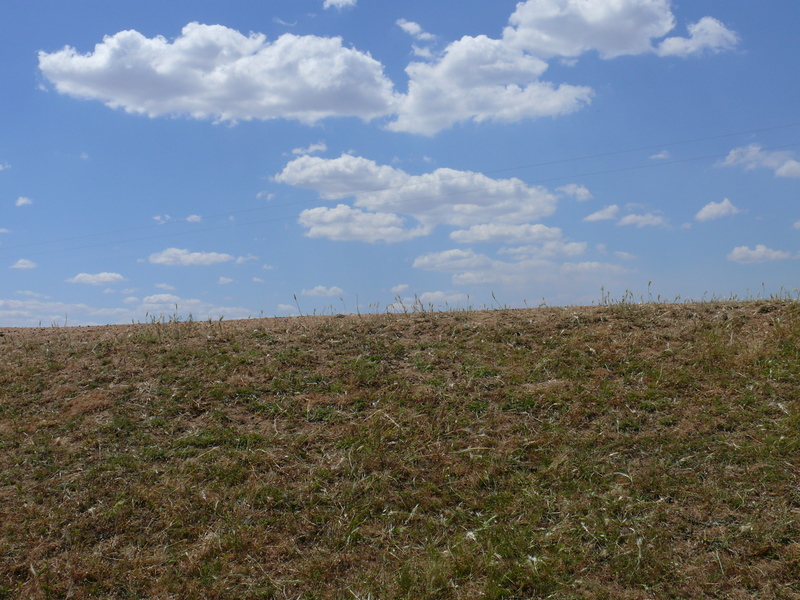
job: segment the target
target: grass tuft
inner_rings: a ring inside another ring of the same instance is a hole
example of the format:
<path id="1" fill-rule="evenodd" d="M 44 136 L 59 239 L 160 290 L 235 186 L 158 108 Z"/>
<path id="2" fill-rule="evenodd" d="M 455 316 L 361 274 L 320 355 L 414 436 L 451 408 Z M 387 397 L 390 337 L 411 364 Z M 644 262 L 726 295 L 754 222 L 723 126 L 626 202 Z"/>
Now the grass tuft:
<path id="1" fill-rule="evenodd" d="M 436 312 L 418 302 L 387 313 L 205 322 L 159 317 L 128 326 L 3 330 L 0 365 L 0 598 L 396 598 L 415 599 L 630 598 L 800 598 L 800 303 L 789 297 L 677 303 L 604 298 L 600 306 L 509 310 L 473 311 Z"/>

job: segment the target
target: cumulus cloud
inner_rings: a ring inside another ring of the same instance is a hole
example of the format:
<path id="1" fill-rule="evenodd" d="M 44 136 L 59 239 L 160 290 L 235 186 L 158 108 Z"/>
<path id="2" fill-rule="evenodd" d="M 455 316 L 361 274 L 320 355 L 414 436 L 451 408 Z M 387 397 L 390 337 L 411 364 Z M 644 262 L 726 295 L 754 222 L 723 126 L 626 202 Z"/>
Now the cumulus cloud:
<path id="1" fill-rule="evenodd" d="M 793 256 L 788 252 L 773 250 L 759 243 L 753 250 L 747 246 L 735 247 L 732 252 L 728 254 L 727 258 L 731 261 L 743 264 L 749 264 L 788 259 Z"/>
<path id="2" fill-rule="evenodd" d="M 199 215 L 192 214 L 194 215 L 190 215 L 184 219 L 188 222 L 193 223 L 199 223 L 202 221 L 202 217 Z"/>
<path id="3" fill-rule="evenodd" d="M 736 33 L 728 29 L 719 21 L 711 17 L 704 17 L 697 22 L 688 26 L 689 38 L 670 37 L 661 42 L 658 46 L 656 52 L 660 56 L 676 56 L 683 57 L 704 52 L 710 52 L 715 53 L 732 49 L 738 44 L 739 38 Z"/>
<path id="4" fill-rule="evenodd" d="M 672 12 L 670 0 L 594 0 L 590 2 L 570 0 L 528 0 L 517 4 L 502 37 L 511 45 L 541 57 L 576 57 L 586 52 L 597 51 L 602 58 L 608 59 L 624 55 L 651 53 L 682 56 L 707 50 L 717 51 L 730 48 L 738 41 L 736 34 L 726 29 L 724 25 L 715 19 L 707 17 L 688 27 L 690 38 L 668 38 L 655 47 L 654 41 L 665 36 L 676 27 L 676 19 Z"/>
<path id="5" fill-rule="evenodd" d="M 298 220 L 300 224 L 308 229 L 305 236 L 313 238 L 325 238 L 337 241 L 351 241 L 396 243 L 429 234 L 431 229 L 420 225 L 412 229 L 405 228 L 405 220 L 399 216 L 391 213 L 371 213 L 339 203 L 335 208 L 319 207 L 302 211 Z"/>
<path id="6" fill-rule="evenodd" d="M 30 198 L 21 196 L 16 200 L 15 205 L 18 207 L 29 205 L 33 204 L 33 202 Z"/>
<path id="7" fill-rule="evenodd" d="M 340 296 L 344 294 L 344 292 L 340 287 L 335 286 L 328 288 L 320 285 L 310 290 L 303 289 L 301 294 L 305 296 L 320 297 L 327 297 Z"/>
<path id="8" fill-rule="evenodd" d="M 102 101 L 111 107 L 153 117 L 176 114 L 221 121 L 286 118 L 311 124 L 328 117 L 355 116 L 367 121 L 380 117 L 392 118 L 387 129 L 430 136 L 462 122 L 509 122 L 570 114 L 590 104 L 594 91 L 589 87 L 541 80 L 551 58 L 569 63 L 585 52 L 596 51 L 604 58 L 649 53 L 665 56 L 681 56 L 732 49 L 738 42 L 737 35 L 711 16 L 688 26 L 688 37 L 664 37 L 677 26 L 669 0 L 530 0 L 519 2 L 499 40 L 482 35 L 461 37 L 436 54 L 429 48 L 414 46 L 414 54 L 425 59 L 407 65 L 408 92 L 399 94 L 384 72 L 383 65 L 368 54 L 346 46 L 339 37 L 282 35 L 272 42 L 257 32 L 246 35 L 221 25 L 187 24 L 177 38 L 147 37 L 133 29 L 108 36 L 85 55 L 70 47 L 39 54 L 39 69 L 58 91 L 75 97 Z M 396 24 L 420 43 L 434 38 L 414 21 L 398 19 Z M 325 0 L 324 8 L 354 7 L 357 0 Z"/>
<path id="9" fill-rule="evenodd" d="M 583 220 L 587 222 L 591 222 L 605 220 L 610 220 L 614 219 L 619 211 L 619 206 L 615 204 L 606 207 L 587 216 Z"/>
<path id="10" fill-rule="evenodd" d="M 36 263 L 27 259 L 20 259 L 9 268 L 22 269 L 32 269 L 37 267 Z"/>
<path id="11" fill-rule="evenodd" d="M 347 8 L 351 8 L 356 6 L 358 0 L 324 0 L 323 9 L 335 8 L 340 9 Z"/>
<path id="12" fill-rule="evenodd" d="M 8 163 L 4 162 L 0 163 L 0 171 L 2 171 L 10 168 L 10 166 Z"/>
<path id="13" fill-rule="evenodd" d="M 342 199 L 352 195 L 355 208 L 340 203 L 336 208 L 318 208 L 302 211 L 301 224 L 308 228 L 315 227 L 314 237 L 393 242 L 429 234 L 438 224 L 464 228 L 489 223 L 501 225 L 530 223 L 554 213 L 558 202 L 557 195 L 540 186 L 530 187 L 517 178 L 496 180 L 479 173 L 442 168 L 424 175 L 412 175 L 390 166 L 382 166 L 365 158 L 342 154 L 337 160 L 306 156 L 293 160 L 273 179 L 277 182 L 317 191 L 323 199 Z M 398 213 L 410 216 L 417 222 L 417 226 L 407 227 Z"/>
<path id="14" fill-rule="evenodd" d="M 593 93 L 590 88 L 565 84 L 559 86 L 537 79 L 547 68 L 547 62 L 510 46 L 502 40 L 492 39 L 482 35 L 477 37 L 466 36 L 448 45 L 440 59 L 435 62 L 413 62 L 405 69 L 409 77 L 408 93 L 399 99 L 397 119 L 388 125 L 389 130 L 432 135 L 461 121 L 482 121 L 512 122 L 530 118 L 565 115 L 577 110 L 589 103 Z"/>
<path id="15" fill-rule="evenodd" d="M 722 202 L 718 203 L 711 202 L 706 205 L 695 215 L 695 219 L 702 222 L 705 221 L 712 220 L 734 215 L 742 212 L 732 204 L 728 198 L 725 198 Z"/>
<path id="16" fill-rule="evenodd" d="M 187 249 L 169 248 L 157 253 L 151 254 L 148 259 L 150 263 L 157 264 L 175 266 L 182 266 L 199 265 L 204 266 L 226 262 L 234 260 L 236 258 L 228 254 L 212 252 L 192 252 Z"/>
<path id="17" fill-rule="evenodd" d="M 263 34 L 244 35 L 225 26 L 190 23 L 183 28 L 181 35 L 172 41 L 160 36 L 149 38 L 134 30 L 123 31 L 104 38 L 90 53 L 82 54 L 70 46 L 51 53 L 39 52 L 39 68 L 59 92 L 80 98 L 100 100 L 110 107 L 153 117 L 175 114 L 226 121 L 285 118 L 312 123 L 329 116 L 355 116 L 367 120 L 392 112 L 395 100 L 392 83 L 384 75 L 382 65 L 365 53 L 343 46 L 341 39 L 285 34 L 270 43 Z M 355 4 L 351 0 L 338 5 Z"/>
<path id="18" fill-rule="evenodd" d="M 618 221 L 617 226 L 624 226 L 633 225 L 639 228 L 647 226 L 666 226 L 667 222 L 664 217 L 650 213 L 641 215 L 635 214 L 627 215 Z"/>
<path id="19" fill-rule="evenodd" d="M 757 144 L 732 149 L 724 160 L 719 164 L 722 166 L 743 166 L 745 170 L 752 170 L 758 168 L 767 168 L 773 170 L 776 176 L 783 177 L 800 177 L 800 162 L 793 158 L 793 153 L 784 151 L 775 151 L 771 152 L 763 150 L 761 146 Z"/>
<path id="20" fill-rule="evenodd" d="M 585 186 L 577 184 L 569 184 L 555 189 L 566 196 L 572 197 L 581 202 L 590 200 L 594 197 Z"/>
<path id="21" fill-rule="evenodd" d="M 220 277 L 218 281 L 219 286 L 220 285 L 226 285 L 234 282 L 234 280 L 230 278 L 226 277 Z"/>
<path id="22" fill-rule="evenodd" d="M 105 285 L 127 281 L 123 276 L 117 273 L 104 272 L 96 274 L 81 273 L 73 277 L 66 280 L 66 282 L 93 285 Z"/>

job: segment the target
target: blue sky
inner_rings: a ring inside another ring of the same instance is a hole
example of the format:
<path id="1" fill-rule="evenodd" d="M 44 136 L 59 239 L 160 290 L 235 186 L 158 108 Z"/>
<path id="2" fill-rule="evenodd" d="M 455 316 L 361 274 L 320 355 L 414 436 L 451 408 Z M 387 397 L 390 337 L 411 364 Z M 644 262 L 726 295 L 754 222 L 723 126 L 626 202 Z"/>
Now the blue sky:
<path id="1" fill-rule="evenodd" d="M 236 2 L 121 0 L 81 1 L 9 0 L 0 19 L 0 326 L 125 323 L 163 314 L 201 319 L 385 310 L 396 303 L 441 308 L 497 305 L 592 304 L 604 294 L 675 298 L 770 294 L 800 287 L 800 4 L 793 0 L 766 3 L 650 0 L 437 0 L 285 0 Z"/>

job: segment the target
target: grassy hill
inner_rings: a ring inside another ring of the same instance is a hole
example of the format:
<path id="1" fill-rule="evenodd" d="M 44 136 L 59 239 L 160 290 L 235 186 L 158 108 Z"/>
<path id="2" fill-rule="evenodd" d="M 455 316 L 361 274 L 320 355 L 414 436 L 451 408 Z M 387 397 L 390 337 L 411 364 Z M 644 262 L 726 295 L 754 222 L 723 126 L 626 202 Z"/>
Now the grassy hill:
<path id="1" fill-rule="evenodd" d="M 800 598 L 800 303 L 788 301 L 621 304 L 594 307 L 262 319 L 230 322 L 173 322 L 90 328 L 0 329 L 0 598 L 342 598 L 356 599 L 541 598 Z"/>

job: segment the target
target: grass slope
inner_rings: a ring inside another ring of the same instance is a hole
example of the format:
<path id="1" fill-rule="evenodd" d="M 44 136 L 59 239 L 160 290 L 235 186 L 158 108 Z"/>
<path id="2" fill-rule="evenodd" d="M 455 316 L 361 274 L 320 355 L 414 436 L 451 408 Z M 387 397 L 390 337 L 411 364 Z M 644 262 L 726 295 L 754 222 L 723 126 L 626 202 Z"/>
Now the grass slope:
<path id="1" fill-rule="evenodd" d="M 173 322 L 81 329 L 0 330 L 0 598 L 628 598 L 800 598 L 800 304 L 792 301 L 688 304 L 622 304 L 596 307 L 252 320 L 226 323 Z"/>

